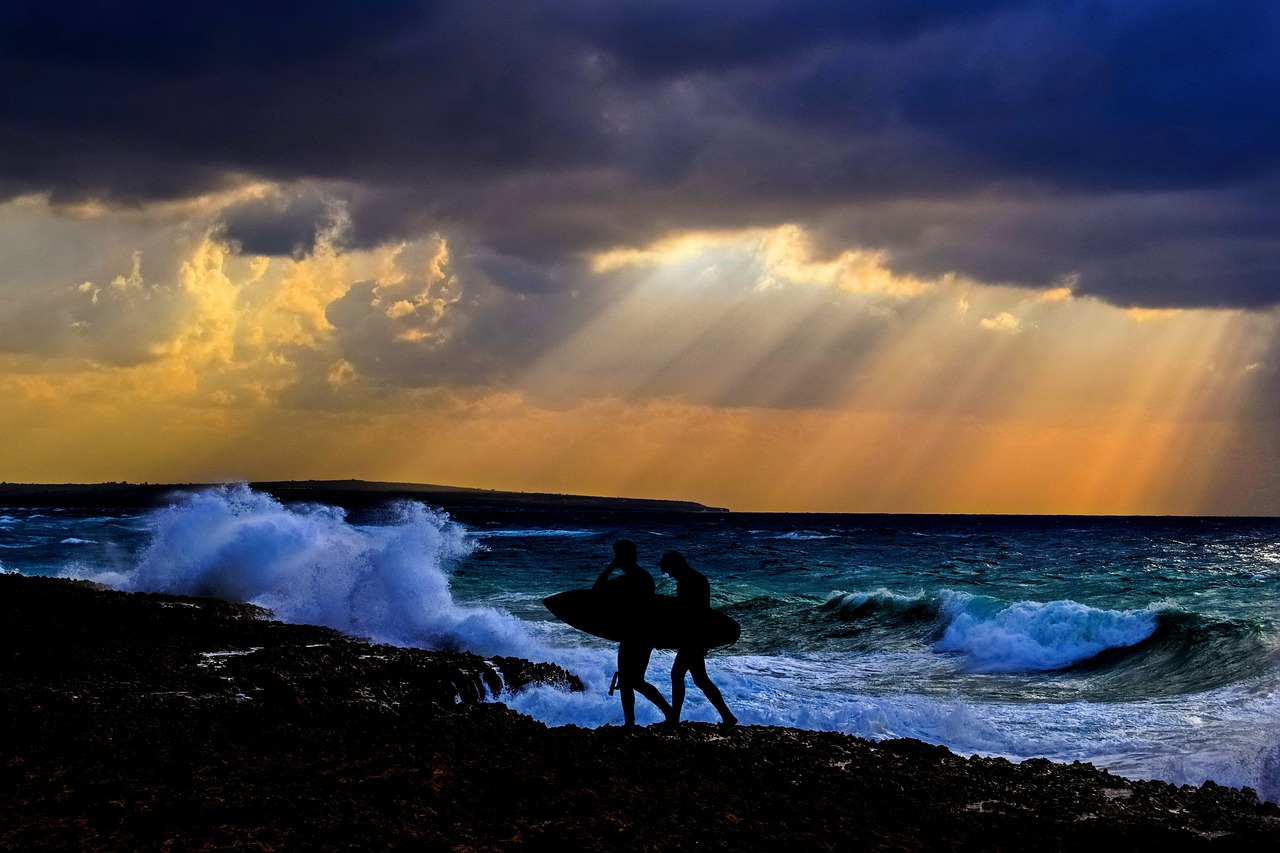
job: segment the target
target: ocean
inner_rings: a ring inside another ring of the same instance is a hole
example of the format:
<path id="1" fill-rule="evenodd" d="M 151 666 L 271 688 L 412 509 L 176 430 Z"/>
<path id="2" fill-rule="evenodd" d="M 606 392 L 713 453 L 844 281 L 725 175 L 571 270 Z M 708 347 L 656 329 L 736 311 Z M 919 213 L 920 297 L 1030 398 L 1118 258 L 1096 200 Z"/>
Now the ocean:
<path id="1" fill-rule="evenodd" d="M 1254 787 L 1262 798 L 1280 802 L 1280 519 L 536 512 L 447 513 L 412 501 L 356 512 L 315 504 L 285 504 L 241 484 L 182 495 L 162 510 L 0 508 L 0 571 L 85 578 L 121 589 L 207 595 L 263 605 L 283 620 L 327 625 L 377 642 L 512 655 L 558 663 L 584 678 L 585 694 L 538 687 L 502 701 L 550 725 L 599 726 L 623 721 L 618 697 L 607 695 L 617 649 L 553 619 L 540 602 L 551 593 L 590 585 L 610 559 L 615 538 L 633 538 L 661 593 L 675 588 L 656 568 L 662 552 L 678 550 L 711 581 L 713 604 L 742 623 L 741 640 L 708 656 L 708 671 L 741 723 L 841 731 L 869 738 L 914 737 L 960 753 L 1089 762 L 1130 778 Z M 714 722 L 719 717 L 690 683 L 684 718 Z M 657 651 L 648 678 L 668 696 L 672 653 Z M 658 722 L 659 711 L 638 697 L 638 722 Z"/>

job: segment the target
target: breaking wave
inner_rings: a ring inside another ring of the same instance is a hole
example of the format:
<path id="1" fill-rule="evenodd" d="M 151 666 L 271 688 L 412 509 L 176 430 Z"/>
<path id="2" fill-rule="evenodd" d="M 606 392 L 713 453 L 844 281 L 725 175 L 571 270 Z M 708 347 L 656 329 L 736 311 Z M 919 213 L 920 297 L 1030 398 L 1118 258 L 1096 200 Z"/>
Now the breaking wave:
<path id="1" fill-rule="evenodd" d="M 1102 609 L 1070 600 L 1006 602 L 996 598 L 946 590 L 937 597 L 923 593 L 903 594 L 881 588 L 871 592 L 835 592 L 818 608 L 824 636 L 831 641 L 855 640 L 854 650 L 869 651 L 927 647 L 934 652 L 957 655 L 965 670 L 977 673 L 1040 673 L 1069 672 L 1092 677 L 1096 686 L 1108 685 L 1129 695 L 1168 695 L 1209 689 L 1250 678 L 1271 666 L 1267 639 L 1259 625 L 1214 620 L 1163 601 L 1129 610 Z"/>
<path id="2" fill-rule="evenodd" d="M 391 505 L 385 525 L 352 525 L 341 508 L 317 505 L 287 506 L 242 484 L 190 493 L 149 517 L 154 534 L 132 571 L 98 574 L 91 579 L 128 591 L 147 591 L 211 597 L 263 606 L 283 621 L 323 625 L 377 642 L 432 648 L 461 648 L 481 654 L 531 654 L 533 642 L 521 621 L 497 609 L 456 605 L 449 590 L 448 568 L 475 548 L 475 541 L 445 514 L 411 501 Z"/>
<path id="3" fill-rule="evenodd" d="M 1151 636 L 1156 631 L 1158 614 L 1167 606 L 1155 604 L 1143 609 L 1121 611 L 1096 608 L 1069 600 L 1046 602 L 1025 601 L 1009 604 L 997 600 L 965 593 L 948 592 L 944 595 L 942 612 L 947 624 L 942 636 L 935 646 L 936 650 L 961 653 L 972 670 L 982 672 L 1038 671 L 1060 670 L 1093 658 L 1106 650 L 1134 646 Z"/>

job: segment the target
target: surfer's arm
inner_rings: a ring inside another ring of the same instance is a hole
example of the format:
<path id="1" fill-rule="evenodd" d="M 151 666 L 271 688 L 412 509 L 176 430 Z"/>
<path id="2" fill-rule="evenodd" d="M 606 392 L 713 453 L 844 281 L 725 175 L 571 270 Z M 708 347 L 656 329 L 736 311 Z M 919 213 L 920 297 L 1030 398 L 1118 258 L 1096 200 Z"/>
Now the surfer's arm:
<path id="1" fill-rule="evenodd" d="M 612 562 L 609 566 L 604 569 L 594 583 L 593 588 L 600 588 L 608 581 L 609 577 L 616 567 Z"/>

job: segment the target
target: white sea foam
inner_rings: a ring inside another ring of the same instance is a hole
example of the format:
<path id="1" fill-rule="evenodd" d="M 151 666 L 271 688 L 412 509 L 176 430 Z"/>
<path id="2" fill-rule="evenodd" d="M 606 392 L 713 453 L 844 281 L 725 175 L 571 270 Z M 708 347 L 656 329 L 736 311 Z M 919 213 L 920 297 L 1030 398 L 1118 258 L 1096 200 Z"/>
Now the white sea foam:
<path id="1" fill-rule="evenodd" d="M 583 538 L 597 535 L 596 531 L 579 529 L 516 528 L 507 529 L 484 529 L 471 531 L 474 536 L 481 538 Z"/>
<path id="2" fill-rule="evenodd" d="M 781 532 L 770 530 L 749 530 L 750 534 L 761 538 L 792 541 L 811 541 L 831 539 L 836 538 L 836 534 L 816 531 L 793 531 Z"/>
<path id="3" fill-rule="evenodd" d="M 91 540 L 73 537 L 62 539 L 60 544 L 97 544 L 96 540 Z"/>
<path id="4" fill-rule="evenodd" d="M 943 613 L 948 622 L 944 635 L 935 646 L 936 650 L 962 653 L 976 672 L 1044 671 L 1060 669 L 1093 657 L 1106 649 L 1131 646 L 1149 637 L 1156 629 L 1156 617 L 1164 607 L 1159 605 L 1137 610 L 1111 610 L 1095 608 L 1069 600 L 1045 602 L 1022 601 L 1006 606 L 991 599 L 958 592 L 944 594 Z"/>
<path id="5" fill-rule="evenodd" d="M 535 651 L 525 625 L 507 613 L 489 607 L 465 607 L 455 603 L 449 590 L 448 567 L 473 549 L 474 543 L 463 528 L 445 515 L 410 501 L 396 505 L 394 523 L 381 526 L 349 525 L 342 509 L 314 505 L 286 507 L 269 496 L 240 485 L 194 492 L 152 515 L 153 537 L 133 570 L 95 574 L 92 579 L 129 591 L 155 591 L 214 597 L 263 605 L 283 621 L 323 625 L 380 642 L 436 648 L 464 648 L 482 654 L 529 654 Z"/>

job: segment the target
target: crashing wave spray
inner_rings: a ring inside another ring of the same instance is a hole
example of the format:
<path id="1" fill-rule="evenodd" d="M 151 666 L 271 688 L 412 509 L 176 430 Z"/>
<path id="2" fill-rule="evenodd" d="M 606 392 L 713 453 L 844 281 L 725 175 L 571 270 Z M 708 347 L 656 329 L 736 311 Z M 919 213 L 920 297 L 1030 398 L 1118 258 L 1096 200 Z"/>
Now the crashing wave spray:
<path id="1" fill-rule="evenodd" d="M 432 648 L 460 648 L 482 654 L 530 654 L 533 642 L 518 619 L 494 609 L 455 605 L 449 589 L 448 567 L 477 547 L 464 528 L 446 515 L 415 502 L 394 503 L 392 524 L 373 526 L 351 525 L 340 508 L 316 505 L 286 507 L 268 495 L 237 485 L 194 492 L 150 516 L 154 534 L 133 572 L 98 575 L 93 579 L 127 591 L 148 591 L 212 597 L 264 606 L 282 621 L 323 625 L 377 642 Z"/>
<path id="2" fill-rule="evenodd" d="M 1094 608 L 1070 600 L 1047 602 L 1022 601 L 1009 605 L 993 599 L 947 591 L 944 596 L 944 614 L 951 619 L 935 649 L 963 653 L 974 670 L 980 672 L 1045 671 L 1061 669 L 1089 659 L 1108 649 L 1131 646 L 1147 638 L 1155 631 L 1157 615 L 1165 606 L 1154 605 L 1145 609 L 1120 611 Z"/>

